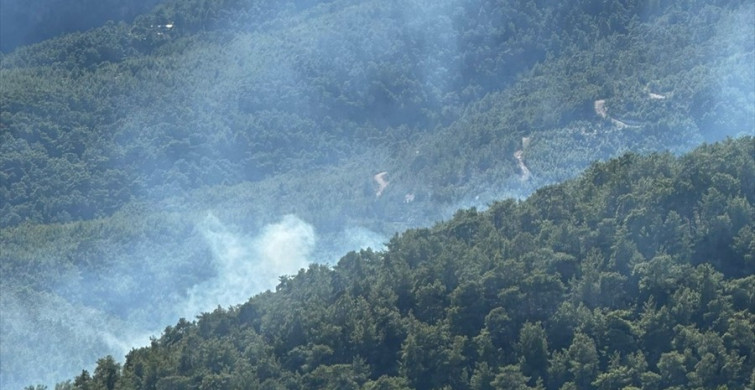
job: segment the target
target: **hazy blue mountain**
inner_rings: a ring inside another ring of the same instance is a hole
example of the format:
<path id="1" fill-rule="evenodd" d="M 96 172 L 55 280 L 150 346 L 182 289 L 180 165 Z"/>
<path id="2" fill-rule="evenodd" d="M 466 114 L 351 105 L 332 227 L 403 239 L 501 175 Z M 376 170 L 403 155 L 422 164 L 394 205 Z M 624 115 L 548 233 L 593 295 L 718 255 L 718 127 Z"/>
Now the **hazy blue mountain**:
<path id="1" fill-rule="evenodd" d="M 130 22 L 136 16 L 146 12 L 162 1 L 160 0 L 133 0 L 126 2 L 122 1 L 92 0 L 63 1 L 59 0 L 1 0 L 0 5 L 0 51 L 8 52 L 18 47 L 35 43 L 63 34 L 84 31 L 97 27 L 109 21 L 125 21 Z"/>

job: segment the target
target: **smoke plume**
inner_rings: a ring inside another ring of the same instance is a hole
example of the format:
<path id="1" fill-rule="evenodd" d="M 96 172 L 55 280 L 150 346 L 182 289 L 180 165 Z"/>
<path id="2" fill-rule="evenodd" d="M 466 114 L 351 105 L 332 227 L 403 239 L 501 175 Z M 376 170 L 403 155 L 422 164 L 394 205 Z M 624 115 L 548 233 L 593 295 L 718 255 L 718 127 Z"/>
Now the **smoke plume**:
<path id="1" fill-rule="evenodd" d="M 213 254 L 214 276 L 191 288 L 180 314 L 190 317 L 218 306 L 228 306 L 241 303 L 254 294 L 273 288 L 277 285 L 279 276 L 289 274 L 294 274 L 310 262 L 310 256 L 315 246 L 316 238 L 314 230 L 311 226 L 293 215 L 285 215 L 280 222 L 268 225 L 255 238 L 250 238 L 227 227 L 211 212 L 200 225 L 200 229 Z"/>

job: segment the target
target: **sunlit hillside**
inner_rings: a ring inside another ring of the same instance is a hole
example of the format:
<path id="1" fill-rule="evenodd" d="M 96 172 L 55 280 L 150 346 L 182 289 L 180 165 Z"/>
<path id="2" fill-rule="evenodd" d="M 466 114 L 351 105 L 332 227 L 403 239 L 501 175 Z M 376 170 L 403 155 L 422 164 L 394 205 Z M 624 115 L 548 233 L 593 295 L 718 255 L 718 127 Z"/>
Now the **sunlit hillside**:
<path id="1" fill-rule="evenodd" d="M 539 188 L 576 177 L 592 164 L 632 152 L 682 154 L 704 144 L 755 134 L 755 6 L 749 1 L 643 1 L 337 0 L 327 1 L 193 0 L 139 1 L 117 8 L 112 1 L 0 0 L 3 15 L 0 54 L 0 354 L 0 388 L 18 388 L 35 383 L 53 384 L 94 369 L 98 358 L 111 354 L 118 364 L 132 348 L 148 345 L 169 324 L 242 303 L 312 264 L 334 265 L 348 250 L 381 249 L 397 233 L 451 219 L 461 207 L 484 210 L 502 199 L 525 199 Z M 634 206 L 628 199 L 616 200 L 616 207 Z M 710 183 L 694 183 L 703 192 Z M 647 172 L 648 181 L 662 172 Z"/>

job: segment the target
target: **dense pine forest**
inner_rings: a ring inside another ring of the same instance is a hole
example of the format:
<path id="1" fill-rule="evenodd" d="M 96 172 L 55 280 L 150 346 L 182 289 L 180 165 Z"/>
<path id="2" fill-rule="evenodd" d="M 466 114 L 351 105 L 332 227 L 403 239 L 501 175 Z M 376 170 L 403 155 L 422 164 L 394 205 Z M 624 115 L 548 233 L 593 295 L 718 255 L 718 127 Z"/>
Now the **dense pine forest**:
<path id="1" fill-rule="evenodd" d="M 143 0 L 128 2 L 80 0 L 0 0 L 0 389 L 28 386 L 93 389 L 295 388 L 438 389 L 518 388 L 744 388 L 753 383 L 753 136 L 755 132 L 755 5 L 750 1 L 548 0 Z"/>
<path id="2" fill-rule="evenodd" d="M 147 347 L 131 350 L 122 366 L 109 357 L 100 358 L 92 375 L 85 371 L 59 389 L 678 389 L 743 389 L 755 386 L 755 207 L 755 139 L 751 137 L 702 147 L 678 159 L 666 153 L 641 157 L 631 153 L 590 167 L 578 179 L 540 189 L 525 201 L 501 200 L 482 213 L 474 209 L 459 210 L 452 218 L 431 228 L 413 229 L 391 239 L 384 251 L 349 252 L 335 266 L 313 265 L 295 275 L 282 277 L 274 292 L 257 295 L 244 304 L 202 314 L 194 321 L 180 320 Z"/>

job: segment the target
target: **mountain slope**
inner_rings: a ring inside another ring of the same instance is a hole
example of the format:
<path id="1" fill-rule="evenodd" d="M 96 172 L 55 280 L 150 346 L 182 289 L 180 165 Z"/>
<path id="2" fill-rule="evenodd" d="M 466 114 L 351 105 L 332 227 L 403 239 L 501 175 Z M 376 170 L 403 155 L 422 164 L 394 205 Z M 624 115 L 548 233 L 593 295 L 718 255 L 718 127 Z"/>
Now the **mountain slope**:
<path id="1" fill-rule="evenodd" d="M 131 201 L 154 201 L 201 187 L 263 180 L 290 172 L 298 177 L 326 167 L 353 164 L 394 175 L 399 203 L 406 193 L 422 193 L 415 204 L 429 211 L 439 202 L 449 206 L 498 182 L 498 190 L 529 191 L 516 184 L 518 169 L 513 157 L 523 136 L 533 137 L 533 148 L 524 154 L 534 165 L 534 187 L 573 175 L 593 160 L 616 155 L 617 150 L 687 150 L 695 144 L 751 132 L 755 126 L 753 54 L 752 4 L 733 1 L 717 5 L 653 7 L 615 3 L 595 9 L 590 3 L 520 6 L 474 1 L 446 1 L 438 3 L 352 2 L 344 0 L 267 9 L 253 17 L 242 11 L 256 2 L 206 2 L 206 21 L 176 3 L 168 3 L 129 24 L 111 24 L 84 34 L 73 34 L 19 50 L 2 58 L 2 179 L 3 226 L 14 226 L 23 221 L 62 222 L 108 216 Z M 395 206 L 384 209 L 386 219 L 400 218 L 405 213 Z M 592 107 L 602 99 L 610 118 L 601 118 Z M 367 175 L 343 178 L 350 181 L 369 180 Z M 632 122 L 624 129 L 610 120 Z"/>
<path id="2" fill-rule="evenodd" d="M 19 387 L 32 380 L 51 383 L 110 353 L 118 358 L 175 319 L 242 302 L 253 294 L 275 287 L 279 275 L 292 273 L 307 263 L 331 264 L 347 251 L 370 246 L 376 249 L 394 233 L 449 218 L 458 207 L 484 207 L 504 197 L 523 198 L 539 187 L 573 177 L 594 162 L 631 151 L 680 153 L 702 143 L 755 132 L 755 26 L 751 1 L 631 1 L 521 2 L 478 0 L 410 1 L 323 1 L 183 0 L 163 2 L 148 13 L 83 32 L 64 35 L 0 55 L 0 284 L 1 387 Z"/>
<path id="3" fill-rule="evenodd" d="M 157 4 L 159 0 L 141 0 L 125 3 L 117 1 L 85 0 L 63 2 L 59 0 L 1 0 L 0 5 L 0 51 L 8 52 L 18 47 L 35 43 L 67 33 L 86 30 L 100 26 L 106 22 L 112 20 L 116 21 L 131 20 L 136 16 L 148 11 Z"/>
<path id="4" fill-rule="evenodd" d="M 196 321 L 181 320 L 146 347 L 131 351 L 122 367 L 111 360 L 101 359 L 92 378 L 86 373 L 76 378 L 77 389 L 109 379 L 121 389 L 266 388 L 416 389 L 561 388 L 716 388 L 743 389 L 753 384 L 755 342 L 751 330 L 755 324 L 755 263 L 752 256 L 755 221 L 755 141 L 752 137 L 702 147 L 679 159 L 663 153 L 642 157 L 632 154 L 592 166 L 576 180 L 540 189 L 524 201 L 502 200 L 484 212 L 461 210 L 453 218 L 431 228 L 411 230 L 393 238 L 384 252 L 350 252 L 333 267 L 314 265 L 292 277 L 282 277 L 275 291 L 257 295 L 244 304 L 199 315 Z"/>

